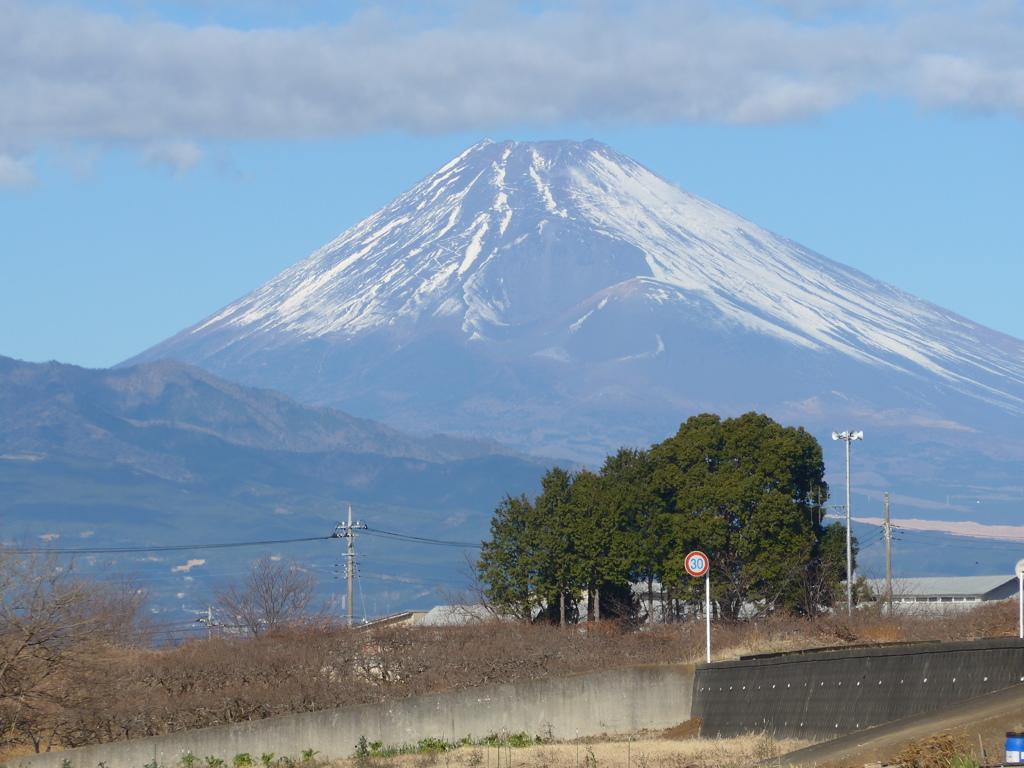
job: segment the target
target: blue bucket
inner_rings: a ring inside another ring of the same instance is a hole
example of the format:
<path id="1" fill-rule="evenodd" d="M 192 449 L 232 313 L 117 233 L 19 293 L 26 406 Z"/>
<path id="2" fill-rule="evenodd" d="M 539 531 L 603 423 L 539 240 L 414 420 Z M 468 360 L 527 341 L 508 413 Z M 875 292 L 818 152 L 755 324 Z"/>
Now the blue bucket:
<path id="1" fill-rule="evenodd" d="M 1005 763 L 1009 765 L 1016 764 L 1024 764 L 1024 734 L 1008 732 L 1006 735 L 1005 758 Z"/>

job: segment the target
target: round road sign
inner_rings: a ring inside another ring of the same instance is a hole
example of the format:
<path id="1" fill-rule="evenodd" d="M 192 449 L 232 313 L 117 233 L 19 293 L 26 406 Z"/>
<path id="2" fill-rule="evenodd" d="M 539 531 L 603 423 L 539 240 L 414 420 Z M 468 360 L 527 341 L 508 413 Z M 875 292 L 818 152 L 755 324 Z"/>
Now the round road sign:
<path id="1" fill-rule="evenodd" d="M 1015 573 L 1019 579 L 1024 579 L 1024 559 L 1017 561 L 1015 568 Z"/>
<path id="2" fill-rule="evenodd" d="M 692 577 L 699 577 L 705 575 L 709 568 L 709 559 L 703 552 L 697 551 L 693 551 L 686 556 L 685 565 L 686 570 Z"/>

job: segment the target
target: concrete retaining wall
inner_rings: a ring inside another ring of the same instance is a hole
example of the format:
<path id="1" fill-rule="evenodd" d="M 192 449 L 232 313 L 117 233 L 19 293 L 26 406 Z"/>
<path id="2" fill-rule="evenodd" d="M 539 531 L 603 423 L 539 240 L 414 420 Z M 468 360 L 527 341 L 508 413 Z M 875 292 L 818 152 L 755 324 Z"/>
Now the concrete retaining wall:
<path id="1" fill-rule="evenodd" d="M 692 714 L 703 719 L 702 736 L 729 736 L 765 730 L 775 735 L 826 739 L 931 710 L 1024 682 L 1024 641 L 1009 639 L 804 653 L 767 658 L 754 658 L 699 666 L 695 678 Z"/>
<path id="2" fill-rule="evenodd" d="M 628 667 L 589 674 L 489 687 L 257 721 L 223 727 L 19 758 L 8 765 L 22 768 L 139 768 L 150 765 L 173 768 L 187 752 L 201 758 L 211 755 L 228 760 L 242 752 L 298 757 L 304 749 L 316 749 L 325 758 L 349 757 L 361 736 L 390 745 L 412 744 L 427 737 L 450 739 L 504 732 L 548 736 L 559 739 L 667 728 L 699 715 L 703 720 L 702 736 L 729 736 L 766 730 L 776 735 L 825 739 L 932 710 L 1024 682 L 1024 641 L 1009 639 L 804 653 L 736 660 L 697 667 L 678 665 Z"/>
<path id="3" fill-rule="evenodd" d="M 686 665 L 624 667 L 590 674 L 474 689 L 251 722 L 19 758 L 8 763 L 19 768 L 97 768 L 101 763 L 108 768 L 139 768 L 153 764 L 167 768 L 180 764 L 183 755 L 190 753 L 202 759 L 209 755 L 225 758 L 229 766 L 232 756 L 247 751 L 257 759 L 262 752 L 298 758 L 304 749 L 317 749 L 324 758 L 351 757 L 360 736 L 389 745 L 414 744 L 425 737 L 457 739 L 471 734 L 477 736 L 503 732 L 547 736 L 567 740 L 579 736 L 636 732 L 642 729 L 662 729 L 689 720 L 695 667 Z"/>

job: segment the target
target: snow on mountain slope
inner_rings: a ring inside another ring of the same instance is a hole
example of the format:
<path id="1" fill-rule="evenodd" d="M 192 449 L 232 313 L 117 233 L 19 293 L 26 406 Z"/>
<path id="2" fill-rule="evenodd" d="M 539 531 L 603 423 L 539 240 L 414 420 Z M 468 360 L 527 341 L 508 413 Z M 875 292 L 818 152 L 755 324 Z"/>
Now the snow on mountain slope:
<path id="1" fill-rule="evenodd" d="M 494 143 L 485 141 L 471 148 L 369 218 L 269 282 L 177 338 L 166 353 L 187 339 L 220 338 L 203 352 L 207 358 L 244 339 L 247 347 L 270 348 L 317 338 L 349 339 L 380 329 L 405 336 L 455 322 L 472 339 L 503 341 L 528 332 L 532 324 L 562 313 L 600 292 L 642 277 L 706 304 L 722 323 L 813 350 L 832 350 L 874 366 L 928 374 L 1021 411 L 1020 392 L 1002 392 L 996 378 L 1024 379 L 1022 345 L 860 273 L 829 260 L 680 189 L 599 142 Z M 582 314 L 573 321 L 577 328 L 589 320 Z M 1001 346 L 1011 354 L 992 355 Z"/>
<path id="2" fill-rule="evenodd" d="M 496 439 L 529 452 L 595 461 L 620 445 L 660 441 L 688 416 L 705 410 L 731 416 L 753 409 L 818 431 L 821 440 L 837 427 L 870 430 L 880 451 L 873 475 L 881 485 L 890 469 L 914 473 L 915 483 L 941 483 L 962 464 L 965 449 L 998 461 L 1024 461 L 1018 421 L 1024 412 L 1024 342 L 999 334 L 813 252 L 688 193 L 599 142 L 484 143 L 477 144 L 332 242 L 206 320 L 141 354 L 130 363 L 173 356 L 242 383 L 278 389 L 305 403 L 328 405 L 411 430 L 452 432 Z M 985 469 L 991 482 L 1019 485 L 1019 463 Z M 959 483 L 976 482 L 965 469 Z"/>

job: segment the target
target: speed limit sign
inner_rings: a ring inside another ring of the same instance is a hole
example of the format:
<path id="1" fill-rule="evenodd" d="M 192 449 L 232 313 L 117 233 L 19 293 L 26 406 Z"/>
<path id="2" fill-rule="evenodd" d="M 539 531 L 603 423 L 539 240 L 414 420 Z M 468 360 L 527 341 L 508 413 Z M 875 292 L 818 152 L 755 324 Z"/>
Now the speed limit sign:
<path id="1" fill-rule="evenodd" d="M 707 556 L 701 551 L 692 551 L 686 556 L 685 563 L 685 567 L 688 574 L 694 577 L 700 577 L 705 575 L 709 568 L 709 561 Z"/>
<path id="2" fill-rule="evenodd" d="M 685 568 L 688 574 L 695 578 L 705 576 L 705 606 L 707 662 L 711 664 L 711 612 L 709 560 L 706 554 L 700 551 L 692 551 L 685 558 Z"/>

